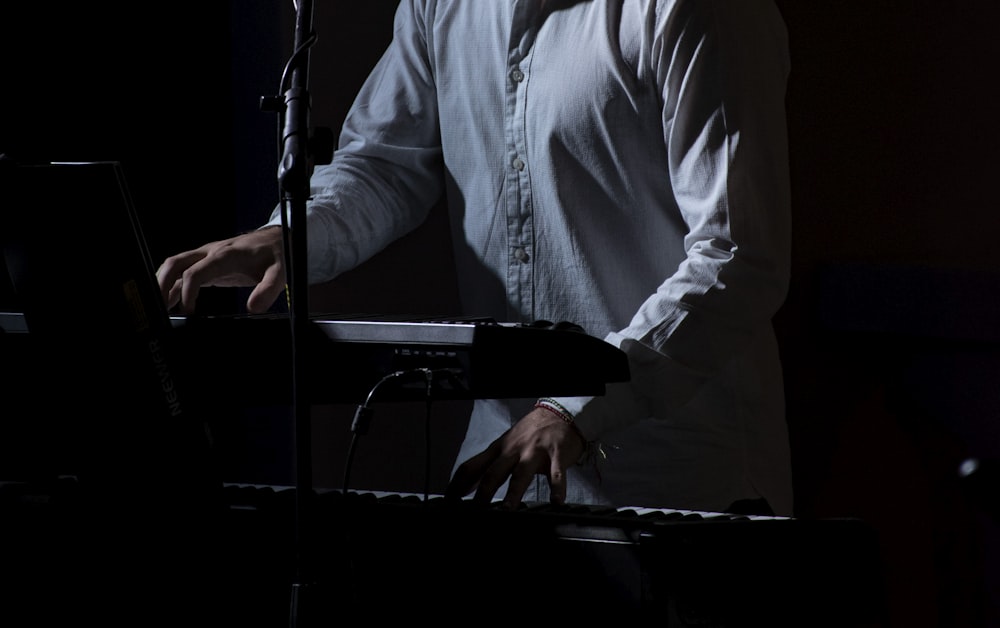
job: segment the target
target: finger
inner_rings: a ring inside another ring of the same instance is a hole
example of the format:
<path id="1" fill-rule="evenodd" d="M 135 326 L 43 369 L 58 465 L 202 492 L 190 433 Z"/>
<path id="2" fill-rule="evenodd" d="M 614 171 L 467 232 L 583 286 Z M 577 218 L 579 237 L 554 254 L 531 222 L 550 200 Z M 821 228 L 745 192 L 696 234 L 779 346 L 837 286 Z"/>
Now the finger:
<path id="1" fill-rule="evenodd" d="M 468 495 L 476 486 L 477 482 L 478 472 L 474 471 L 470 464 L 471 459 L 456 468 L 446 488 L 445 497 L 451 499 L 461 499 Z"/>
<path id="2" fill-rule="evenodd" d="M 285 287 L 285 280 L 282 265 L 274 264 L 267 268 L 260 282 L 254 287 L 247 300 L 247 310 L 251 313 L 260 313 L 265 311 L 275 303 L 284 291 Z"/>
<path id="3" fill-rule="evenodd" d="M 478 487 L 480 479 L 484 472 L 492 463 L 498 452 L 498 446 L 496 441 L 486 449 L 468 459 L 456 468 L 446 489 L 446 496 L 450 498 L 462 498 L 468 495 Z"/>
<path id="4" fill-rule="evenodd" d="M 165 298 L 166 306 L 168 310 L 172 309 L 180 300 L 182 283 L 179 279 L 168 289 Z"/>
<path id="5" fill-rule="evenodd" d="M 186 314 L 192 314 L 195 310 L 197 299 L 200 291 L 201 283 L 197 275 L 192 271 L 202 263 L 200 262 L 192 266 L 185 272 L 180 284 L 180 295 L 179 304 L 181 313 Z"/>
<path id="6" fill-rule="evenodd" d="M 250 286 L 256 283 L 242 272 L 240 268 L 242 259 L 238 253 L 233 253 L 231 249 L 219 248 L 214 253 L 200 254 L 196 251 L 190 253 L 189 257 L 197 257 L 197 261 L 189 262 L 181 277 L 182 282 L 180 304 L 182 313 L 189 314 L 194 312 L 201 286 Z"/>
<path id="7" fill-rule="evenodd" d="M 552 456 L 550 462 L 549 478 L 550 494 L 550 502 L 554 504 L 565 504 L 567 489 L 566 474 L 559 461 L 558 456 Z"/>
<path id="8" fill-rule="evenodd" d="M 496 461 L 482 475 L 480 479 L 473 498 L 474 502 L 480 505 L 489 505 L 493 500 L 497 492 L 510 475 L 511 468 L 505 465 L 501 466 Z"/>
<path id="9" fill-rule="evenodd" d="M 169 268 L 162 265 L 157 271 L 156 276 L 162 299 L 167 305 L 168 309 L 172 308 L 176 303 L 175 299 L 179 297 L 178 288 L 178 280 L 172 276 Z"/>
<path id="10" fill-rule="evenodd" d="M 187 268 L 201 259 L 202 255 L 194 251 L 189 251 L 182 254 L 176 255 L 165 260 L 156 271 L 156 276 L 163 300 L 170 307 L 176 304 L 180 296 L 179 289 L 182 275 Z"/>
<path id="11" fill-rule="evenodd" d="M 511 472 L 507 492 L 502 504 L 505 509 L 514 510 L 521 504 L 523 497 L 533 480 L 535 475 L 534 471 L 523 465 L 516 465 Z"/>
<path id="12" fill-rule="evenodd" d="M 491 503 L 499 489 L 511 475 L 517 467 L 517 459 L 512 457 L 497 455 L 493 461 L 482 473 L 475 492 L 474 501 L 479 504 L 486 505 Z M 526 488 L 521 490 L 522 495 Z"/>

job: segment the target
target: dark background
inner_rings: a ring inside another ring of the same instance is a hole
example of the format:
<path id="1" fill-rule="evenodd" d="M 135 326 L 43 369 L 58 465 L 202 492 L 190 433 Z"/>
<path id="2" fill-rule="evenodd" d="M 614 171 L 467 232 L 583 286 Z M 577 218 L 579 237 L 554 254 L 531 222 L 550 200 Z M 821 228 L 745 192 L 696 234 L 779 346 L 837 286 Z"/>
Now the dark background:
<path id="1" fill-rule="evenodd" d="M 788 96 L 794 219 L 793 280 L 787 303 L 776 318 L 785 365 L 799 517 L 860 516 L 879 532 L 893 628 L 929 626 L 996 626 L 1000 620 L 996 479 L 983 488 L 961 479 L 958 464 L 971 455 L 993 464 L 1000 460 L 1000 272 L 994 145 L 998 144 L 995 86 L 1000 45 L 993 32 L 1000 9 L 916 1 L 847 2 L 828 5 L 779 0 L 789 28 L 793 66 Z M 275 94 L 294 33 L 292 2 L 234 1 L 227 3 L 9 3 L 3 8 L 0 152 L 22 159 L 122 161 L 155 259 L 253 227 L 265 220 L 277 199 L 277 115 L 260 111 L 258 98 Z M 449 252 L 440 207 L 427 224 L 365 265 L 309 294 L 314 312 L 426 313 L 455 311 Z M 342 2 L 318 1 L 310 80 L 313 125 L 337 129 L 355 91 L 389 39 L 395 1 Z M 254 407 L 219 413 L 220 447 L 229 481 L 287 484 L 293 476 L 287 408 Z M 378 411 L 378 419 L 358 455 L 354 476 L 359 484 L 386 490 L 424 490 L 424 408 L 403 405 Z M 338 486 L 352 407 L 320 406 L 314 412 L 316 483 Z M 432 420 L 431 487 L 441 491 L 461 432 L 463 405 L 445 403 Z M 204 298 L 205 311 L 238 312 L 244 293 L 222 291 Z M 0 283 L 0 308 L 17 309 L 16 297 Z M 68 272 L 100 272 L 82 261 Z M 73 190 L 52 190 L 70 205 Z"/>

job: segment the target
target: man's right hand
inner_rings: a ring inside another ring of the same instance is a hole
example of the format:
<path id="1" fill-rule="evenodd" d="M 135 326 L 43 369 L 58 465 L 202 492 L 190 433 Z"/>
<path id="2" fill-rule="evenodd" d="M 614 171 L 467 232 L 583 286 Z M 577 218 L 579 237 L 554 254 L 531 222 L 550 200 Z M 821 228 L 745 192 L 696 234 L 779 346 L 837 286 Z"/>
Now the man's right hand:
<path id="1" fill-rule="evenodd" d="M 281 227 L 273 226 L 254 231 L 223 240 L 208 243 L 198 248 L 168 257 L 159 267 L 156 274 L 161 292 L 168 309 L 178 308 L 181 314 L 193 314 L 200 288 L 204 286 L 235 287 L 254 287 L 245 305 L 250 313 L 266 312 L 284 291 L 286 281 Z"/>

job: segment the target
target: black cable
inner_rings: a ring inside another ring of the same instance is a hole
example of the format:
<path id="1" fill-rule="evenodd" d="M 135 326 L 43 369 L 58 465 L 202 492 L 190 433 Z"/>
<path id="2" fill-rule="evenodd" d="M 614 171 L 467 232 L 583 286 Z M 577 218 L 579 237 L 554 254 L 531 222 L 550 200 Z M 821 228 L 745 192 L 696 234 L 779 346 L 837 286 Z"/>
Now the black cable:
<path id="1" fill-rule="evenodd" d="M 425 374 L 426 381 L 425 396 L 425 457 L 424 461 L 425 467 L 424 495 L 423 498 L 424 502 L 428 501 L 430 484 L 431 468 L 431 409 L 433 400 L 432 395 L 434 376 L 434 372 L 429 369 L 423 369 Z"/>
<path id="2" fill-rule="evenodd" d="M 423 502 L 427 502 L 429 498 L 430 470 L 430 421 L 433 396 L 433 384 L 436 371 L 423 367 L 404 371 L 396 371 L 382 377 L 369 391 L 364 402 L 357 407 L 351 427 L 352 435 L 345 462 L 342 491 L 342 502 L 345 506 L 344 519 L 351 516 L 349 496 L 351 470 L 361 436 L 368 433 L 374 413 L 371 406 L 379 389 L 388 382 L 417 373 L 422 373 L 426 382 L 425 403 L 425 485 Z M 351 575 L 348 579 L 353 588 L 355 581 L 355 558 L 353 550 L 351 523 L 349 521 L 345 527 L 345 546 L 347 550 L 347 570 Z M 441 371 L 453 378 L 453 374 L 448 368 Z M 357 592 L 352 590 L 349 594 L 351 600 L 355 599 Z"/>
<path id="3" fill-rule="evenodd" d="M 374 415 L 374 411 L 371 406 L 379 389 L 388 382 L 414 374 L 422 374 L 425 382 L 425 460 L 424 501 L 428 500 L 430 493 L 431 467 L 431 422 L 433 399 L 433 385 L 437 374 L 443 373 L 452 377 L 451 369 L 443 369 L 435 370 L 423 367 L 413 369 L 393 372 L 382 377 L 369 391 L 365 401 L 356 408 L 351 427 L 352 435 L 346 458 L 343 477 L 342 492 L 346 496 L 350 489 L 350 481 L 351 471 L 361 436 L 367 434 Z"/>
<path id="4" fill-rule="evenodd" d="M 357 407 L 351 427 L 353 435 L 350 442 L 345 464 L 342 489 L 345 497 L 348 493 L 350 484 L 350 475 L 356 450 L 361 436 L 367 434 L 374 412 L 370 406 L 377 391 L 386 383 L 392 380 L 416 371 L 396 371 L 382 377 L 370 390 L 365 401 Z"/>
<path id="5" fill-rule="evenodd" d="M 287 91 L 290 79 L 290 73 L 297 67 L 301 59 L 317 41 L 317 36 L 315 32 L 311 32 L 307 38 L 301 44 L 292 54 L 287 61 L 283 71 L 279 86 L 278 94 L 282 94 Z"/>

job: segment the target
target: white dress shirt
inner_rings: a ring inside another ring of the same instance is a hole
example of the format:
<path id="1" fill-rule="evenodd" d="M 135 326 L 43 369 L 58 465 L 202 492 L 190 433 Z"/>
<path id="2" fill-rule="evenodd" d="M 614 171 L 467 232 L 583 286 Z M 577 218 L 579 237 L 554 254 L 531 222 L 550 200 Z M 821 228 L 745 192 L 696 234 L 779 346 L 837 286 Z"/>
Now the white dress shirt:
<path id="1" fill-rule="evenodd" d="M 401 0 L 395 17 L 393 41 L 361 90 L 345 122 L 333 163 L 315 169 L 307 211 L 310 282 L 326 281 L 359 264 L 422 222 L 443 192 L 447 196 L 463 312 L 512 322 L 569 321 L 621 348 L 629 358 L 632 379 L 595 398 L 560 398 L 587 437 L 601 443 L 607 456 L 596 475 L 588 465 L 571 469 L 568 501 L 720 511 L 736 500 L 765 497 L 777 514 L 792 514 L 790 460 L 780 362 L 771 319 L 785 298 L 789 272 L 790 216 L 784 97 L 789 65 L 785 24 L 771 0 L 459 0 Z M 481 450 L 531 408 L 532 400 L 477 400 L 458 462 Z M 517 360 L 544 361 L 558 370 L 563 355 L 518 355 Z M 548 499 L 544 477 L 524 499 Z M 336 68 L 313 70 L 313 80 L 336 80 Z"/>

